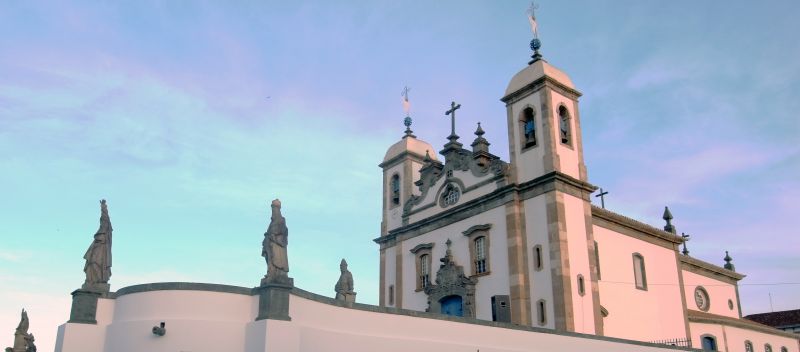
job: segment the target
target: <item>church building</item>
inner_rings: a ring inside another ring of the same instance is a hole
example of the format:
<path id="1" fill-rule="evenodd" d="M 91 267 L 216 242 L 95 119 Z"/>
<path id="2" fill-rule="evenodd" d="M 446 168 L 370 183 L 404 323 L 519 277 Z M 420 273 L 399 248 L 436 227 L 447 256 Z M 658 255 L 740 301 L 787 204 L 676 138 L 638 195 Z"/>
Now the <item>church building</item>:
<path id="1" fill-rule="evenodd" d="M 389 147 L 382 162 L 383 210 L 379 236 L 375 239 L 380 251 L 379 306 L 354 303 L 355 292 L 343 301 L 298 289 L 286 272 L 277 280 L 269 273 L 256 288 L 194 283 L 156 283 L 124 287 L 112 293 L 107 287 L 91 286 L 74 291 L 71 320 L 59 327 L 56 352 L 165 351 L 317 352 L 332 351 L 656 351 L 700 349 L 718 351 L 800 352 L 798 336 L 741 318 L 738 283 L 745 275 L 736 272 L 729 255 L 723 267 L 691 257 L 680 248 L 685 239 L 678 235 L 668 208 L 661 229 L 590 204 L 590 195 L 598 189 L 590 183 L 584 160 L 579 99 L 581 94 L 568 75 L 541 57 L 539 39 L 532 40 L 533 59 L 511 78 L 500 99 L 504 105 L 510 160 L 502 160 L 493 153 L 480 125 L 475 127 L 474 136 L 462 137 L 456 133 L 460 104 L 450 103 L 451 134 L 440 149 L 414 136 L 407 118 L 405 133 L 397 143 Z M 280 201 L 273 205 L 273 223 L 279 220 L 284 230 L 271 224 L 268 230 L 285 235 L 292 222 L 280 216 Z M 104 212 L 107 224 L 110 251 L 110 220 Z"/>

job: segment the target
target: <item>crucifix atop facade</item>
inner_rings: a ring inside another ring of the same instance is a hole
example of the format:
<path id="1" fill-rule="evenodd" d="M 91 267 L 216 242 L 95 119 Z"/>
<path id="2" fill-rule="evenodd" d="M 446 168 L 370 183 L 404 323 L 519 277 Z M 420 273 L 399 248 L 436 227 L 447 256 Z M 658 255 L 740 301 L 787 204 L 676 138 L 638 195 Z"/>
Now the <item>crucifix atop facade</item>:
<path id="1" fill-rule="evenodd" d="M 604 210 L 605 209 L 604 202 L 604 196 L 608 194 L 610 192 L 605 191 L 601 188 L 599 189 L 600 193 L 597 195 L 595 195 L 595 197 L 599 197 L 601 200 L 601 206 Z"/>
<path id="2" fill-rule="evenodd" d="M 455 142 L 459 137 L 456 135 L 455 130 L 455 114 L 456 110 L 460 108 L 462 106 L 460 104 L 456 104 L 453 100 L 453 102 L 451 102 L 451 109 L 447 110 L 445 114 L 450 116 L 451 118 L 451 134 L 448 138 L 451 142 Z"/>

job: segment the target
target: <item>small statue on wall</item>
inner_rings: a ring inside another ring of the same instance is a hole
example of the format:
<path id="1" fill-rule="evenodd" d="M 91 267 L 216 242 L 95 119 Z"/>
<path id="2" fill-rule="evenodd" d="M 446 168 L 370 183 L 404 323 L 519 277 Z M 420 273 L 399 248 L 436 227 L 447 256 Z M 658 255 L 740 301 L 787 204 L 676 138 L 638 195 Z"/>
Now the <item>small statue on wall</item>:
<path id="1" fill-rule="evenodd" d="M 21 320 L 16 329 L 15 333 L 15 337 L 13 347 L 9 347 L 5 349 L 5 352 L 36 352 L 36 347 L 34 344 L 34 338 L 33 334 L 28 334 L 29 324 L 29 319 L 26 311 L 23 308 L 21 315 Z"/>
<path id="2" fill-rule="evenodd" d="M 340 268 L 341 272 L 340 277 L 335 286 L 336 299 L 351 303 L 355 302 L 356 292 L 355 294 L 354 289 L 353 278 L 351 272 L 347 268 L 347 262 L 343 258 L 340 264 Z"/>
<path id="3" fill-rule="evenodd" d="M 106 200 L 100 200 L 101 209 L 100 226 L 94 236 L 94 240 L 83 257 L 86 261 L 84 270 L 86 278 L 82 289 L 100 292 L 109 292 L 109 286 L 108 282 L 111 276 L 112 256 L 112 231 L 113 231 L 107 209 Z"/>
<path id="4" fill-rule="evenodd" d="M 262 243 L 262 256 L 265 258 L 267 266 L 267 274 L 261 283 L 287 283 L 291 282 L 288 276 L 289 269 L 287 253 L 288 237 L 288 230 L 285 219 L 282 215 L 280 210 L 281 206 L 280 200 L 276 199 L 271 202 L 272 215 L 271 216 L 271 221 L 264 235 L 264 239 Z"/>

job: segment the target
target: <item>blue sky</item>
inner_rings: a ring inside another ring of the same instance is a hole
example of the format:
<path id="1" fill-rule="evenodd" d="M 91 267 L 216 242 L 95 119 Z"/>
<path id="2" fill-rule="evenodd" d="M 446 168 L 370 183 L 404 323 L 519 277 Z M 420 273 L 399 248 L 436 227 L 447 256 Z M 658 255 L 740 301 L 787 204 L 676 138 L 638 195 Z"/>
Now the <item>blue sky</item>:
<path id="1" fill-rule="evenodd" d="M 452 99 L 462 104 L 456 132 L 469 137 L 480 120 L 495 153 L 507 160 L 505 109 L 499 100 L 509 79 L 528 62 L 530 31 L 525 17 L 526 1 L 385 1 L 307 2 L 257 1 L 236 3 L 139 1 L 122 4 L 81 4 L 54 2 L 5 2 L 0 8 L 0 280 L 0 327 L 9 342 L 21 308 L 28 308 L 40 348 L 51 349 L 58 324 L 68 320 L 70 292 L 83 282 L 83 254 L 98 226 L 99 199 L 106 197 L 115 231 L 112 288 L 157 281 L 192 281 L 254 286 L 265 272 L 260 245 L 269 217 L 269 200 L 280 197 L 289 229 L 291 274 L 300 288 L 331 295 L 342 256 L 349 261 L 360 302 L 377 303 L 378 247 L 371 240 L 379 235 L 381 175 L 378 166 L 386 149 L 403 135 L 400 90 L 409 85 L 415 135 L 439 147 L 445 143 L 450 124 L 443 114 Z M 721 265 L 725 249 L 730 251 L 738 270 L 748 275 L 740 289 L 745 314 L 770 310 L 769 293 L 776 309 L 796 309 L 800 285 L 752 285 L 762 283 L 800 282 L 800 240 L 795 219 L 800 212 L 800 49 L 797 1 L 744 2 L 542 1 L 538 13 L 544 58 L 569 74 L 582 94 L 581 113 L 586 161 L 591 182 L 608 190 L 607 208 L 661 227 L 663 206 L 670 205 L 678 230 L 692 234 L 691 255 Z"/>

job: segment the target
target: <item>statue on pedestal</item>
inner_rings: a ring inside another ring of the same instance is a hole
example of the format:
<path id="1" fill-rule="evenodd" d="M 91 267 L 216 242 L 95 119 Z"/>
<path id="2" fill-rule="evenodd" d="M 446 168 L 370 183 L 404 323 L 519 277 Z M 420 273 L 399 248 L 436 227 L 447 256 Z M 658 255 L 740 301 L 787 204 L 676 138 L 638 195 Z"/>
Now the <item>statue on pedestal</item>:
<path id="1" fill-rule="evenodd" d="M 352 303 L 355 302 L 355 298 L 356 294 L 353 290 L 354 290 L 353 278 L 351 272 L 347 268 L 347 262 L 343 258 L 340 264 L 341 275 L 338 281 L 335 286 L 336 298 L 337 300 L 341 300 Z"/>
<path id="2" fill-rule="evenodd" d="M 9 347 L 5 349 L 5 352 L 36 352 L 36 347 L 34 344 L 34 336 L 28 333 L 29 325 L 29 319 L 26 311 L 23 308 L 21 315 L 21 320 L 15 332 L 15 337 L 13 347 Z"/>
<path id="3" fill-rule="evenodd" d="M 100 201 L 101 209 L 100 225 L 95 235 L 92 243 L 85 253 L 84 258 L 86 261 L 84 269 L 86 276 L 82 289 L 87 290 L 101 292 L 109 292 L 109 286 L 108 282 L 111 275 L 112 257 L 111 251 L 112 245 L 112 228 L 105 199 Z"/>
<path id="4" fill-rule="evenodd" d="M 288 230 L 285 219 L 282 215 L 280 210 L 281 206 L 280 200 L 276 199 L 271 202 L 272 217 L 267 230 L 264 235 L 264 239 L 262 243 L 262 255 L 265 259 L 268 268 L 266 276 L 262 280 L 262 285 L 268 283 L 276 283 L 291 284 L 291 280 L 288 276 L 289 269 L 287 253 L 288 237 Z"/>

